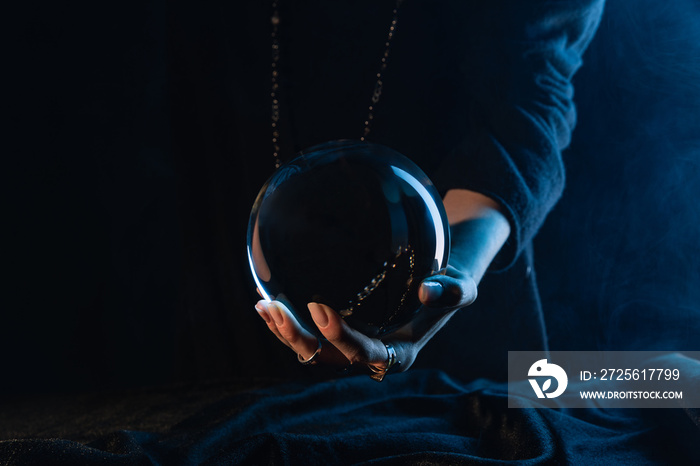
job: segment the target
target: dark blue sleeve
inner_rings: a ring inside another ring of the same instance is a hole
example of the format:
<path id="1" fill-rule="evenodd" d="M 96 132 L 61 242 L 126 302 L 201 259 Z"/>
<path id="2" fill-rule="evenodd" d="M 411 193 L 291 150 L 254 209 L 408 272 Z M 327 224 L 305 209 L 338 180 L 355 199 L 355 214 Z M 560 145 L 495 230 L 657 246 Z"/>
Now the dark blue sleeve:
<path id="1" fill-rule="evenodd" d="M 547 214 L 561 196 L 565 180 L 561 151 L 568 145 L 576 119 L 571 79 L 582 63 L 581 56 L 596 31 L 602 13 L 604 0 L 553 1 L 541 0 L 531 1 L 512 0 L 489 3 L 482 12 L 481 30 L 469 44 L 471 58 L 462 65 L 471 76 L 470 93 L 472 104 L 465 138 L 446 158 L 432 178 L 441 191 L 458 188 L 480 192 L 500 202 L 511 224 L 511 236 L 492 265 L 492 269 L 503 269 L 508 267 L 541 226 Z"/>

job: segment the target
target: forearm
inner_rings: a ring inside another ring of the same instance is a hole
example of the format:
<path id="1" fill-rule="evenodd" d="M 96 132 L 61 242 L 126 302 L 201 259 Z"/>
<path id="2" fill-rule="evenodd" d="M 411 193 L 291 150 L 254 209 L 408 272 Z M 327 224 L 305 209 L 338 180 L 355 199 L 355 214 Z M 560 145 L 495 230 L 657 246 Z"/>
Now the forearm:
<path id="1" fill-rule="evenodd" d="M 468 275 L 478 284 L 491 263 L 510 235 L 510 226 L 508 220 L 501 212 L 498 203 L 489 197 L 473 191 L 459 189 L 448 191 L 443 201 L 451 229 L 451 251 L 449 263 L 458 270 Z"/>
<path id="2" fill-rule="evenodd" d="M 447 275 L 455 279 L 454 286 L 463 286 L 462 290 L 448 287 L 442 291 L 446 293 L 459 292 L 462 299 L 458 301 L 467 306 L 473 299 L 465 298 L 471 293 L 476 298 L 476 286 L 480 281 L 491 263 L 507 239 L 510 233 L 510 226 L 506 218 L 500 211 L 498 204 L 490 198 L 474 191 L 462 190 L 449 190 L 443 200 L 451 229 L 451 251 Z M 415 345 L 413 350 L 420 350 L 447 322 L 454 313 L 462 306 L 453 306 L 433 310 L 428 307 L 408 326 L 402 330 L 409 341 Z"/>

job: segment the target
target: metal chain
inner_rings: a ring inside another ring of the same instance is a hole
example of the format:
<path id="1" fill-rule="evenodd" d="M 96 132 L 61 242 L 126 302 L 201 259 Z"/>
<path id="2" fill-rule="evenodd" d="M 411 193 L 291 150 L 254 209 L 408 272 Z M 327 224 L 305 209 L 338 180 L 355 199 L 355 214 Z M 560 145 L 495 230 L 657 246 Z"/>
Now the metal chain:
<path id="1" fill-rule="evenodd" d="M 371 100 L 368 110 L 368 116 L 364 123 L 364 129 L 360 140 L 365 141 L 371 130 L 371 124 L 374 118 L 374 110 L 381 96 L 383 85 L 383 75 L 387 67 L 391 43 L 396 29 L 398 17 L 398 10 L 402 0 L 398 0 L 392 14 L 392 18 L 386 42 L 385 43 L 385 50 L 382 58 L 379 72 L 377 74 L 377 79 Z"/>
<path id="2" fill-rule="evenodd" d="M 281 166 L 279 139 L 280 139 L 279 126 L 280 117 L 278 91 L 279 87 L 279 66 L 280 50 L 278 32 L 280 21 L 278 5 L 278 0 L 272 0 L 272 7 L 273 12 L 271 18 L 272 29 L 271 36 L 272 41 L 271 86 L 271 122 L 273 155 L 275 170 Z M 368 109 L 368 114 L 360 140 L 364 141 L 371 131 L 371 125 L 374 119 L 374 112 L 381 95 L 383 87 L 383 76 L 387 67 L 391 44 L 397 25 L 399 7 L 403 0 L 397 0 L 395 7 L 392 12 L 392 16 L 379 71 L 376 75 L 377 79 Z"/>
<path id="3" fill-rule="evenodd" d="M 279 103 L 277 93 L 279 87 L 278 78 L 279 49 L 278 28 L 280 20 L 277 0 L 273 0 L 272 4 L 273 12 L 271 19 L 272 27 L 272 53 L 271 76 L 271 118 L 272 140 L 274 164 L 276 169 L 281 166 L 281 161 L 279 155 L 280 148 L 279 143 L 279 132 L 278 127 L 280 115 L 279 112 Z"/>

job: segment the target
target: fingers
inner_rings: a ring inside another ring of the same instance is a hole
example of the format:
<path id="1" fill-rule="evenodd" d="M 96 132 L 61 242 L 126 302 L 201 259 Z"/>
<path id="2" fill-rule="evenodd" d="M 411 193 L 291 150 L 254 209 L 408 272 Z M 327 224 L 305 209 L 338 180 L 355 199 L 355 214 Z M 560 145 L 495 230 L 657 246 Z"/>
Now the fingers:
<path id="1" fill-rule="evenodd" d="M 267 325 L 270 331 L 284 344 L 290 348 L 292 348 L 290 344 L 287 341 L 281 334 L 277 327 L 276 323 L 271 314 L 269 307 L 270 307 L 270 303 L 261 300 L 256 304 L 255 308 L 258 313 L 263 319 Z"/>
<path id="2" fill-rule="evenodd" d="M 380 340 L 371 338 L 349 327 L 337 313 L 327 305 L 316 303 L 309 303 L 308 308 L 315 323 L 325 338 L 352 364 L 380 364 L 387 361 L 387 352 L 385 346 Z"/>
<path id="3" fill-rule="evenodd" d="M 467 306 L 474 302 L 477 296 L 477 289 L 476 284 L 472 278 L 452 267 L 448 267 L 445 275 L 434 275 L 425 279 L 421 284 L 419 291 L 419 298 L 423 305 L 433 308 L 439 308 L 456 309 Z"/>
<path id="4" fill-rule="evenodd" d="M 315 323 L 325 339 L 322 350 L 318 357 L 319 361 L 339 366 L 345 366 L 349 364 L 362 364 L 381 365 L 387 363 L 387 351 L 382 340 L 371 338 L 349 327 L 337 313 L 327 305 L 315 303 L 309 303 L 308 308 Z M 274 301 L 269 303 L 259 300 L 256 309 L 269 328 L 281 342 L 305 359 L 311 357 L 318 348 L 318 339 L 301 326 L 289 309 L 282 302 Z"/>
<path id="5" fill-rule="evenodd" d="M 316 337 L 302 327 L 290 311 L 281 302 L 275 301 L 268 303 L 260 300 L 256 306 L 256 310 L 266 322 L 269 328 L 282 342 L 293 350 L 305 360 L 312 356 L 318 347 L 318 341 Z"/>

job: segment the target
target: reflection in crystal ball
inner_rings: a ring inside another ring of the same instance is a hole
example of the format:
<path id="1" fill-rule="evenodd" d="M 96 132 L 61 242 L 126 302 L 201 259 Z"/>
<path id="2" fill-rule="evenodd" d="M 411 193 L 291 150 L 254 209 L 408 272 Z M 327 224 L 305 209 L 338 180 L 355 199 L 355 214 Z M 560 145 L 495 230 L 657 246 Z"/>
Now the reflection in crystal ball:
<path id="1" fill-rule="evenodd" d="M 412 161 L 385 146 L 355 141 L 332 141 L 304 151 L 296 158 L 278 169 L 262 188 L 253 207 L 248 228 L 248 256 L 255 281 L 265 300 L 277 299 L 288 305 L 300 323 L 315 335 L 319 334 L 307 308 L 309 302 L 324 303 L 341 314 L 348 325 L 374 338 L 391 332 L 411 321 L 419 310 L 418 290 L 422 279 L 446 267 L 449 253 L 449 227 L 441 199 L 429 179 Z"/>

